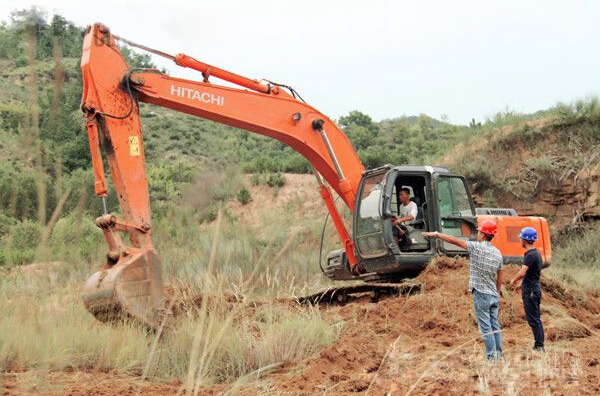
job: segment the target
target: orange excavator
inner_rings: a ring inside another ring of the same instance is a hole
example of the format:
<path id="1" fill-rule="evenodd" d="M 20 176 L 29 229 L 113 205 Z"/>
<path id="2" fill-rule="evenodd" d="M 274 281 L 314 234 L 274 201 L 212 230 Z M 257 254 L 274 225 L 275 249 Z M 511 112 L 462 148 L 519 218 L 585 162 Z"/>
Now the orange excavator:
<path id="1" fill-rule="evenodd" d="M 202 62 L 184 54 L 171 55 L 117 37 L 103 24 L 94 24 L 86 29 L 81 64 L 84 86 L 81 108 L 85 115 L 95 179 L 95 193 L 104 200 L 107 194 L 102 150 L 105 154 L 121 209 L 121 216 L 105 213 L 96 220 L 108 244 L 107 263 L 87 280 L 83 294 L 86 308 L 102 322 L 127 316 L 156 329 L 165 311 L 165 305 L 160 261 L 152 240 L 152 227 L 142 132 L 138 103 L 145 102 L 274 138 L 298 151 L 312 165 L 320 193 L 340 238 L 342 248 L 328 254 L 323 271 L 330 278 L 336 280 L 362 280 L 366 282 L 396 282 L 416 275 L 437 255 L 467 254 L 460 248 L 440 241 L 423 238 L 422 231 L 438 231 L 468 239 L 476 238 L 478 223 L 491 218 L 498 224 L 498 233 L 493 242 L 502 252 L 506 262 L 517 261 L 523 256 L 518 235 L 521 227 L 530 226 L 539 232 L 538 247 L 546 264 L 551 260 L 550 237 L 547 221 L 539 217 L 520 217 L 511 209 L 475 208 L 465 178 L 440 167 L 404 165 L 365 170 L 348 138 L 328 117 L 306 103 L 291 87 L 266 80 L 250 79 Z M 201 82 L 175 78 L 154 69 L 130 69 L 115 40 L 121 41 L 170 59 L 180 66 L 200 71 Z M 395 238 L 391 218 L 399 214 L 402 204 L 399 197 L 402 190 L 409 192 L 418 209 L 416 218 L 406 225 L 402 244 Z M 335 203 L 334 193 L 353 211 L 352 236 L 346 227 Z M 211 79 L 228 81 L 233 87 L 214 84 Z M 129 241 L 123 240 L 121 232 L 128 236 Z"/>

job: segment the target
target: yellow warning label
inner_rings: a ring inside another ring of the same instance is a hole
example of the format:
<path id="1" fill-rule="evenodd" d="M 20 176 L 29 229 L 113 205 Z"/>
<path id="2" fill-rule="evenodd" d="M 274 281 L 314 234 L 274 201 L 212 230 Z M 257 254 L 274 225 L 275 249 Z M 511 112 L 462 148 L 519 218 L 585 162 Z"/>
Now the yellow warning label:
<path id="1" fill-rule="evenodd" d="M 139 137 L 137 136 L 129 136 L 129 142 L 130 156 L 140 156 Z"/>

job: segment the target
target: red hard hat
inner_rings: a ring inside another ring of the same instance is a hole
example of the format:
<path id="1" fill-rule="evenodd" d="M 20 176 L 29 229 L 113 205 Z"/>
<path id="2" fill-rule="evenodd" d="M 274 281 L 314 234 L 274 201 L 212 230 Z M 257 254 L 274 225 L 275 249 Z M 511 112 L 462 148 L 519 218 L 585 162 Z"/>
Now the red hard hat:
<path id="1" fill-rule="evenodd" d="M 497 233 L 497 223 L 491 220 L 484 220 L 478 229 L 481 232 L 488 235 L 496 235 Z"/>

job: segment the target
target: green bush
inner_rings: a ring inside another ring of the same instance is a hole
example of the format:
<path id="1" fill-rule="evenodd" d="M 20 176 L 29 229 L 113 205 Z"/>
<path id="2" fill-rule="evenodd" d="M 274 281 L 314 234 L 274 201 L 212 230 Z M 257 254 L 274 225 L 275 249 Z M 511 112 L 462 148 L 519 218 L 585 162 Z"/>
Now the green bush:
<path id="1" fill-rule="evenodd" d="M 281 187 L 285 185 L 286 181 L 285 177 L 283 174 L 279 173 L 275 173 L 273 174 L 269 174 L 269 175 L 266 180 L 266 184 L 271 187 Z"/>
<path id="2" fill-rule="evenodd" d="M 258 186 L 263 183 L 262 182 L 261 178 L 262 179 L 260 174 L 252 174 L 251 178 L 250 179 L 252 185 L 254 186 Z"/>
<path id="3" fill-rule="evenodd" d="M 41 240 L 43 230 L 43 226 L 28 220 L 17 222 L 12 226 L 8 234 L 5 238 L 6 239 L 4 256 L 10 254 L 10 260 L 13 264 L 18 265 L 27 264 L 33 262 L 35 259 L 36 250 Z M 9 261 L 5 256 L 4 262 Z"/>
<path id="4" fill-rule="evenodd" d="M 43 227 L 38 224 L 28 220 L 25 220 L 17 223 L 11 227 L 9 234 L 11 241 L 10 246 L 15 250 L 35 249 L 40 243 Z"/>
<path id="5" fill-rule="evenodd" d="M 309 162 L 303 157 L 299 154 L 295 153 L 289 155 L 284 161 L 282 170 L 285 172 L 294 173 L 311 173 L 311 168 Z"/>
<path id="6" fill-rule="evenodd" d="M 244 187 L 242 187 L 238 192 L 236 196 L 237 200 L 243 205 L 247 204 L 252 200 L 251 195 L 249 190 Z"/>
<path id="7" fill-rule="evenodd" d="M 27 113 L 26 109 L 22 107 L 8 104 L 0 104 L 0 128 L 12 132 L 17 132 L 20 124 L 21 126 L 26 117 Z"/>
<path id="8" fill-rule="evenodd" d="M 600 265 L 600 249 L 598 249 L 598 242 L 600 239 L 600 226 L 596 226 L 580 234 L 578 233 L 563 240 L 557 248 L 553 258 L 553 265 L 571 267 L 586 268 L 584 267 L 598 268 Z"/>
<path id="9" fill-rule="evenodd" d="M 13 218 L 2 213 L 0 213 L 0 238 L 1 238 L 9 234 L 11 227 L 16 223 L 16 219 Z"/>
<path id="10" fill-rule="evenodd" d="M 525 164 L 526 168 L 532 171 L 536 171 L 542 173 L 542 174 L 554 172 L 557 168 L 556 159 L 551 156 L 546 154 L 541 154 L 543 155 L 538 156 L 525 160 Z"/>
<path id="11" fill-rule="evenodd" d="M 245 173 L 260 173 L 277 172 L 281 171 L 283 165 L 283 161 L 278 158 L 273 158 L 270 156 L 259 156 L 254 158 L 250 161 L 243 164 L 242 168 Z"/>
<path id="12" fill-rule="evenodd" d="M 93 219 L 89 217 L 78 218 L 74 214 L 60 219 L 56 223 L 50 238 L 50 243 L 53 259 L 63 261 L 80 261 L 78 260 L 92 261 L 98 258 L 101 253 L 107 250 L 101 231 L 94 223 Z"/>
<path id="13" fill-rule="evenodd" d="M 167 164 L 163 163 L 150 167 L 147 172 L 148 178 L 149 190 L 151 201 L 154 203 L 162 201 L 168 201 L 181 196 L 184 189 L 191 185 L 194 180 L 196 172 L 196 167 L 192 164 L 186 161 L 181 160 L 174 163 Z"/>

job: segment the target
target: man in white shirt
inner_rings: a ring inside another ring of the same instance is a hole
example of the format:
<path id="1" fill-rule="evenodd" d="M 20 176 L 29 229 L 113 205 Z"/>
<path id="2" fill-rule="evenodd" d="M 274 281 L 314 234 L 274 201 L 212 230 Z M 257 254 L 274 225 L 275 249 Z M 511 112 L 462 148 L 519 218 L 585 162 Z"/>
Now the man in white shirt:
<path id="1" fill-rule="evenodd" d="M 401 249 L 406 247 L 410 244 L 410 240 L 408 238 L 408 230 L 405 225 L 410 223 L 416 219 L 418 212 L 418 208 L 415 202 L 410 200 L 410 190 L 407 188 L 400 189 L 399 198 L 401 202 L 399 213 L 399 217 L 394 215 L 391 218 L 393 226 L 393 231 L 394 239 Z"/>
<path id="2" fill-rule="evenodd" d="M 399 198 L 401 202 L 399 213 L 399 218 L 395 222 L 396 225 L 399 226 L 403 224 L 403 223 L 408 224 L 416 219 L 418 212 L 418 208 L 415 202 L 410 200 L 410 190 L 407 188 L 402 188 L 399 193 Z"/>

